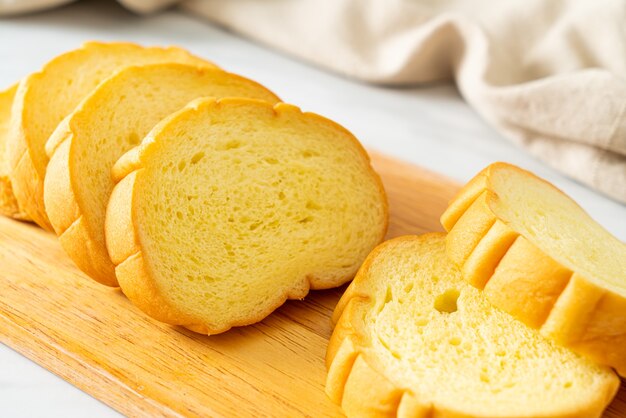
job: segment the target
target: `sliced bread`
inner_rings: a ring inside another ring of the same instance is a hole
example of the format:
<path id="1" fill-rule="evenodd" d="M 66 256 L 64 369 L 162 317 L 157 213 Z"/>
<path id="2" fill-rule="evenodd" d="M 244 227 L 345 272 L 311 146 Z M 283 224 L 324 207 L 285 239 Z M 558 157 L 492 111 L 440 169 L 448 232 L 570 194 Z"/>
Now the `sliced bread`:
<path id="1" fill-rule="evenodd" d="M 272 103 L 280 101 L 275 95 L 262 86 L 250 80 L 217 69 L 201 68 L 192 65 L 168 63 L 128 67 L 103 82 L 57 127 L 46 146 L 50 159 L 44 185 L 44 198 L 46 211 L 64 249 L 82 270 L 101 283 L 116 287 L 115 267 L 109 257 L 105 244 L 104 225 L 106 206 L 114 185 L 111 175 L 111 169 L 120 156 L 138 143 L 160 120 L 183 107 L 193 99 L 204 96 L 221 97 L 235 96 L 262 99 Z"/>
<path id="2" fill-rule="evenodd" d="M 598 224 L 577 204 L 554 186 L 526 171 L 508 164 L 496 163 L 486 168 L 464 187 L 440 219 L 448 232 L 447 243 L 448 255 L 460 268 L 465 278 L 473 285 L 481 289 L 492 303 L 559 343 L 600 363 L 614 367 L 622 375 L 626 375 L 626 264 L 626 246 Z"/>
<path id="3" fill-rule="evenodd" d="M 158 124 L 140 145 L 122 157 L 113 168 L 113 175 L 119 182 L 114 189 L 107 209 L 106 240 L 120 286 L 129 299 L 150 316 L 171 324 L 178 324 L 204 334 L 221 333 L 232 327 L 260 321 L 288 299 L 301 299 L 312 289 L 323 289 L 338 286 L 351 279 L 370 250 L 384 238 L 387 222 L 387 202 L 382 185 L 361 145 L 348 131 L 325 118 L 282 103 L 275 106 L 263 101 L 233 98 L 218 100 L 201 98 Z"/>
<path id="4" fill-rule="evenodd" d="M 52 229 L 44 209 L 43 192 L 43 184 L 48 161 L 45 151 L 45 143 L 58 125 L 98 84 L 118 70 L 128 65 L 164 62 L 177 62 L 208 66 L 213 65 L 179 48 L 144 48 L 130 43 L 105 43 L 89 42 L 79 49 L 60 55 L 46 64 L 42 70 L 27 77 L 21 82 L 15 96 L 7 144 L 8 158 L 11 165 L 10 177 L 14 194 L 21 208 L 38 224 L 47 230 Z"/>
<path id="5" fill-rule="evenodd" d="M 11 109 L 18 84 L 16 84 L 0 93 L 0 214 L 4 216 L 11 217 L 16 219 L 25 220 L 29 219 L 23 210 L 21 210 L 14 196 L 9 176 L 10 170 L 10 166 L 6 151 L 6 146 L 11 114 Z"/>
<path id="6" fill-rule="evenodd" d="M 446 259 L 444 233 L 395 238 L 379 246 L 370 254 L 337 306 L 333 316 L 336 326 L 330 341 L 327 356 L 328 373 L 326 391 L 334 402 L 341 404 L 348 417 L 508 417 L 599 417 L 618 389 L 619 379 L 612 371 L 557 345 L 489 303 L 481 292 L 465 282 L 456 266 Z"/>

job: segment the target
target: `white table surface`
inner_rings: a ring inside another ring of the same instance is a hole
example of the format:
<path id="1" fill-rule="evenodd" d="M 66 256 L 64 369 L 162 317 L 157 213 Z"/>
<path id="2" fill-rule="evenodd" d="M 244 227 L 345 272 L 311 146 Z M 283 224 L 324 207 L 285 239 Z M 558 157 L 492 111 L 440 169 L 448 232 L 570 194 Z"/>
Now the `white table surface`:
<path id="1" fill-rule="evenodd" d="M 507 161 L 529 169 L 553 182 L 572 196 L 596 219 L 621 239 L 626 241 L 626 207 L 608 199 L 561 175 L 510 143 L 479 118 L 476 113 L 463 102 L 452 86 L 437 86 L 409 89 L 390 89 L 360 84 L 310 66 L 248 41 L 175 10 L 148 17 L 138 17 L 124 10 L 111 1 L 88 0 L 53 11 L 10 19 L 0 19 L 0 86 L 6 86 L 38 68 L 57 53 L 77 47 L 85 40 L 125 40 L 154 45 L 180 45 L 203 57 L 213 60 L 225 69 L 245 75 L 266 85 L 286 101 L 336 120 L 352 131 L 367 146 L 434 170 L 461 181 L 466 181 L 486 165 L 497 160 Z M 115 411 L 8 348 L 0 344 L 0 416 L 5 417 L 109 417 L 120 416 Z"/>

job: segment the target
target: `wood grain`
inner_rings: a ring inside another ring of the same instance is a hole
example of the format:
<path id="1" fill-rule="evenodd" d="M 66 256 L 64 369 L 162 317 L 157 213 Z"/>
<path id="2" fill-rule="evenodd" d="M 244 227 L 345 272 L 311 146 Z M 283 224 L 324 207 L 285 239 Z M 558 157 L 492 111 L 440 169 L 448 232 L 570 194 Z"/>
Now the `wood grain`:
<path id="1" fill-rule="evenodd" d="M 330 315 L 343 289 L 313 292 L 303 301 L 290 301 L 261 323 L 232 330 L 222 335 L 208 337 L 158 323 L 140 314 L 119 291 L 102 286 L 88 279 L 73 266 L 52 235 L 30 225 L 2 218 L 0 222 L 0 341 L 47 368 L 83 390 L 129 416 L 163 417 L 186 416 L 288 416 L 332 417 L 341 415 L 340 409 L 329 401 L 324 394 L 325 367 L 324 356 L 331 330 Z M 411 165 L 373 153 L 373 161 L 383 180 L 389 196 L 391 215 L 389 237 L 441 229 L 437 219 L 458 187 L 454 182 Z M 619 396 L 604 416 L 609 418 L 626 417 L 626 394 L 622 386 Z"/>

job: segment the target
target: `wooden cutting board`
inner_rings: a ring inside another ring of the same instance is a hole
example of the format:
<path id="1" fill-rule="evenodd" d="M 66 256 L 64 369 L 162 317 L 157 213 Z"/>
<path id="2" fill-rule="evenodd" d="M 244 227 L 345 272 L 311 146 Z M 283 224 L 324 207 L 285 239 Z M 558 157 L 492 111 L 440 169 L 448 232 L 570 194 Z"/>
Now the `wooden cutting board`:
<path id="1" fill-rule="evenodd" d="M 119 290 L 109 289 L 86 278 L 65 255 L 53 235 L 33 226 L 0 218 L 0 341 L 126 415 L 152 417 L 169 416 L 290 416 L 332 417 L 341 416 L 341 410 L 327 399 L 324 393 L 325 368 L 324 357 L 328 339 L 331 333 L 330 315 L 344 288 L 313 292 L 303 301 L 290 301 L 261 323 L 232 330 L 224 334 L 210 337 L 198 335 L 186 330 L 157 323 L 134 308 Z M 389 196 L 391 213 L 389 237 L 442 229 L 437 219 L 457 189 L 457 184 L 438 175 L 378 154 L 372 154 L 374 165 L 382 177 Z M 626 391 L 623 386 L 618 397 L 604 417 L 626 417 Z"/>

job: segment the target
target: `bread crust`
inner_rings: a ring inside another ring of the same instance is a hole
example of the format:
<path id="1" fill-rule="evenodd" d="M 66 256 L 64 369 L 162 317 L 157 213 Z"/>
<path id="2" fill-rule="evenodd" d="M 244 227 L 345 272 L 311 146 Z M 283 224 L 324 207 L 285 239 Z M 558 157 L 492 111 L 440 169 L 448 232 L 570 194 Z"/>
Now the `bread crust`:
<path id="1" fill-rule="evenodd" d="M 8 130 L 11 117 L 11 110 L 15 95 L 18 87 L 18 83 L 16 83 L 0 93 L 0 140 L 3 144 L 0 165 L 4 168 L 0 174 L 0 214 L 12 218 L 27 221 L 31 219 L 28 216 L 19 206 L 13 192 L 8 169 L 9 163 L 6 150 L 6 143 L 8 136 Z"/>
<path id="2" fill-rule="evenodd" d="M 105 247 L 101 245 L 94 239 L 87 223 L 78 205 L 72 184 L 70 167 L 66 163 L 69 158 L 71 139 L 71 133 L 68 127 L 64 131 L 66 141 L 62 142 L 49 162 L 44 187 L 45 206 L 50 220 L 54 220 L 52 224 L 62 246 L 81 270 L 97 281 L 108 286 L 119 286 L 115 277 L 115 267 L 111 261 Z M 59 126 L 67 127 L 68 122 L 66 118 Z"/>
<path id="3" fill-rule="evenodd" d="M 486 296 L 497 307 L 508 312 L 528 325 L 539 330 L 545 336 L 601 364 L 611 366 L 622 376 L 626 376 L 626 351 L 616 348 L 626 346 L 626 298 L 609 289 L 601 288 L 588 279 L 557 262 L 512 228 L 508 221 L 498 216 L 496 208 L 499 198 L 490 185 L 490 177 L 494 170 L 501 168 L 514 170 L 548 184 L 543 180 L 520 168 L 503 163 L 496 163 L 488 167 L 480 173 L 457 195 L 441 218 L 442 224 L 449 233 L 447 239 L 447 252 L 451 260 L 461 268 L 464 277 L 474 286 L 484 290 Z M 557 193 L 564 193 L 551 185 Z"/>
<path id="4" fill-rule="evenodd" d="M 199 99 L 192 102 L 185 108 L 162 121 L 143 142 L 120 158 L 112 170 L 114 180 L 119 182 L 115 187 L 109 202 L 106 219 L 106 238 L 108 250 L 115 267 L 120 286 L 129 299 L 149 316 L 166 323 L 183 326 L 195 332 L 211 335 L 224 332 L 233 327 L 252 324 L 262 320 L 289 299 L 303 299 L 311 289 L 322 289 L 339 286 L 350 279 L 352 275 L 334 277 L 330 280 L 310 275 L 303 278 L 301 283 L 294 283 L 293 287 L 281 295 L 277 295 L 264 311 L 258 315 L 242 321 L 234 321 L 226 326 L 217 326 L 207 323 L 201 318 L 183 313 L 173 305 L 161 291 L 155 282 L 149 257 L 142 252 L 143 247 L 140 234 L 136 227 L 138 214 L 135 210 L 135 183 L 142 170 L 142 158 L 154 142 L 153 137 L 162 129 L 178 119 L 187 117 L 188 111 L 226 104 L 245 104 L 254 103 L 272 110 L 276 115 L 280 112 L 295 112 L 302 113 L 298 107 L 281 103 L 275 105 L 255 99 L 226 98 L 228 99 Z M 379 175 L 374 175 L 384 201 L 385 224 L 378 242 L 382 241 L 387 230 L 388 218 L 388 206 L 386 196 Z M 338 127 L 347 132 L 344 128 L 318 115 L 305 113 L 310 117 Z M 358 141 L 350 136 L 369 163 L 369 157 Z"/>
<path id="5" fill-rule="evenodd" d="M 11 126 L 7 150 L 11 168 L 10 178 L 16 200 L 30 218 L 44 229 L 50 231 L 54 229 L 45 210 L 44 195 L 44 182 L 48 161 L 45 155 L 34 156 L 36 146 L 32 143 L 31 135 L 28 131 L 31 124 L 27 111 L 29 103 L 39 100 L 33 96 L 33 85 L 40 82 L 47 69 L 66 62 L 88 50 L 109 48 L 113 47 L 139 49 L 145 49 L 138 45 L 130 43 L 113 43 L 87 42 L 80 48 L 63 54 L 48 62 L 41 71 L 31 74 L 20 82 L 15 98 L 11 120 Z M 163 52 L 174 51 L 185 57 L 191 62 L 205 63 L 205 65 L 215 67 L 213 64 L 196 57 L 181 49 L 173 47 L 152 49 L 161 49 Z"/>
<path id="6" fill-rule="evenodd" d="M 328 373 L 326 383 L 326 393 L 333 402 L 341 405 L 348 417 L 397 417 L 494 418 L 494 415 L 475 415 L 452 409 L 423 400 L 408 388 L 393 383 L 374 359 L 368 357 L 368 353 L 364 349 L 369 345 L 365 339 L 365 331 L 358 326 L 364 311 L 372 308 L 369 295 L 356 291 L 356 285 L 370 274 L 371 265 L 386 249 L 399 243 L 420 240 L 428 240 L 434 237 L 442 237 L 442 233 L 430 233 L 419 236 L 402 236 L 382 243 L 366 259 L 354 280 L 341 298 L 333 315 L 334 330 L 329 343 L 326 358 Z M 606 391 L 597 398 L 597 402 L 577 411 L 564 411 L 560 414 L 548 416 L 555 418 L 577 418 L 600 417 L 604 409 L 614 396 L 619 386 L 619 381 L 616 377 L 611 385 L 606 384 Z M 520 417 L 525 416 L 524 411 L 520 411 Z"/>
<path id="7" fill-rule="evenodd" d="M 308 293 L 310 286 L 308 280 L 302 285 L 295 285 L 293 289 L 277 297 L 275 302 L 257 316 L 243 321 L 237 321 L 224 327 L 215 326 L 180 310 L 165 297 L 154 280 L 149 261 L 143 254 L 140 236 L 135 226 L 134 218 L 139 215 L 133 210 L 133 202 L 135 198 L 135 184 L 138 171 L 133 171 L 119 182 L 114 189 L 107 208 L 106 227 L 106 233 L 107 245 L 111 258 L 116 266 L 115 270 L 119 284 L 125 294 L 138 308 L 151 317 L 165 323 L 172 325 L 179 325 L 198 333 L 209 335 L 223 333 L 236 326 L 241 326 L 253 324 L 262 320 L 279 307 L 288 299 L 303 299 Z"/>
<path id="8" fill-rule="evenodd" d="M 466 417 L 466 415 L 448 414 L 444 411 L 436 410 L 432 403 L 419 401 L 414 393 L 408 389 L 395 385 L 388 379 L 383 371 L 377 370 L 367 358 L 362 349 L 365 345 L 364 338 L 365 331 L 360 329 L 357 320 L 363 311 L 370 308 L 370 296 L 358 292 L 355 284 L 369 275 L 369 271 L 374 260 L 389 247 L 399 242 L 421 239 L 416 236 L 401 236 L 385 242 L 376 247 L 363 263 L 355 278 L 339 301 L 333 313 L 332 320 L 334 327 L 326 354 L 326 364 L 328 371 L 326 382 L 326 393 L 332 401 L 340 405 L 348 417 L 406 417 L 429 418 L 433 416 L 450 417 Z M 424 234 L 423 237 L 438 234 Z"/>
<path id="9" fill-rule="evenodd" d="M 151 277 L 149 270 L 142 253 L 138 235 L 134 227 L 132 207 L 134 186 L 137 174 L 135 171 L 125 178 L 115 187 L 111 196 L 107 210 L 106 224 L 107 234 L 107 244 L 110 249 L 110 256 L 116 266 L 117 273 L 122 277 L 124 293 L 134 304 L 154 318 L 167 323 L 175 323 L 178 318 L 188 319 L 184 313 L 178 311 L 175 307 L 170 305 L 161 295 Z"/>
<path id="10" fill-rule="evenodd" d="M 49 231 L 53 230 L 44 208 L 43 201 L 43 180 L 38 173 L 25 141 L 23 132 L 20 128 L 17 135 L 10 138 L 9 153 L 9 157 L 12 164 L 11 172 L 9 176 L 15 198 L 19 205 L 35 223 L 45 230 Z"/>
<path id="11" fill-rule="evenodd" d="M 99 231 L 90 217 L 90 208 L 82 194 L 80 184 L 85 174 L 76 168 L 77 152 L 74 145 L 76 132 L 75 116 L 87 111 L 92 111 L 92 103 L 97 103 L 101 97 L 107 93 L 97 89 L 74 112 L 61 122 L 46 144 L 46 151 L 50 157 L 44 184 L 44 203 L 50 221 L 66 252 L 82 270 L 95 280 L 105 285 L 112 286 L 119 286 L 115 273 L 115 266 L 111 260 L 104 241 L 104 231 Z M 180 64 L 151 64 L 140 66 L 130 66 L 118 75 L 132 74 L 143 69 L 182 68 L 186 70 L 193 68 L 197 73 L 217 72 L 226 75 L 234 80 L 239 79 L 237 75 L 226 73 L 218 69 Z M 115 82 L 115 77 L 108 81 Z M 280 100 L 274 96 L 275 102 Z"/>
<path id="12" fill-rule="evenodd" d="M 20 209 L 14 195 L 11 182 L 9 176 L 4 176 L 0 176 L 0 215 L 23 221 L 29 221 L 30 217 Z"/>

